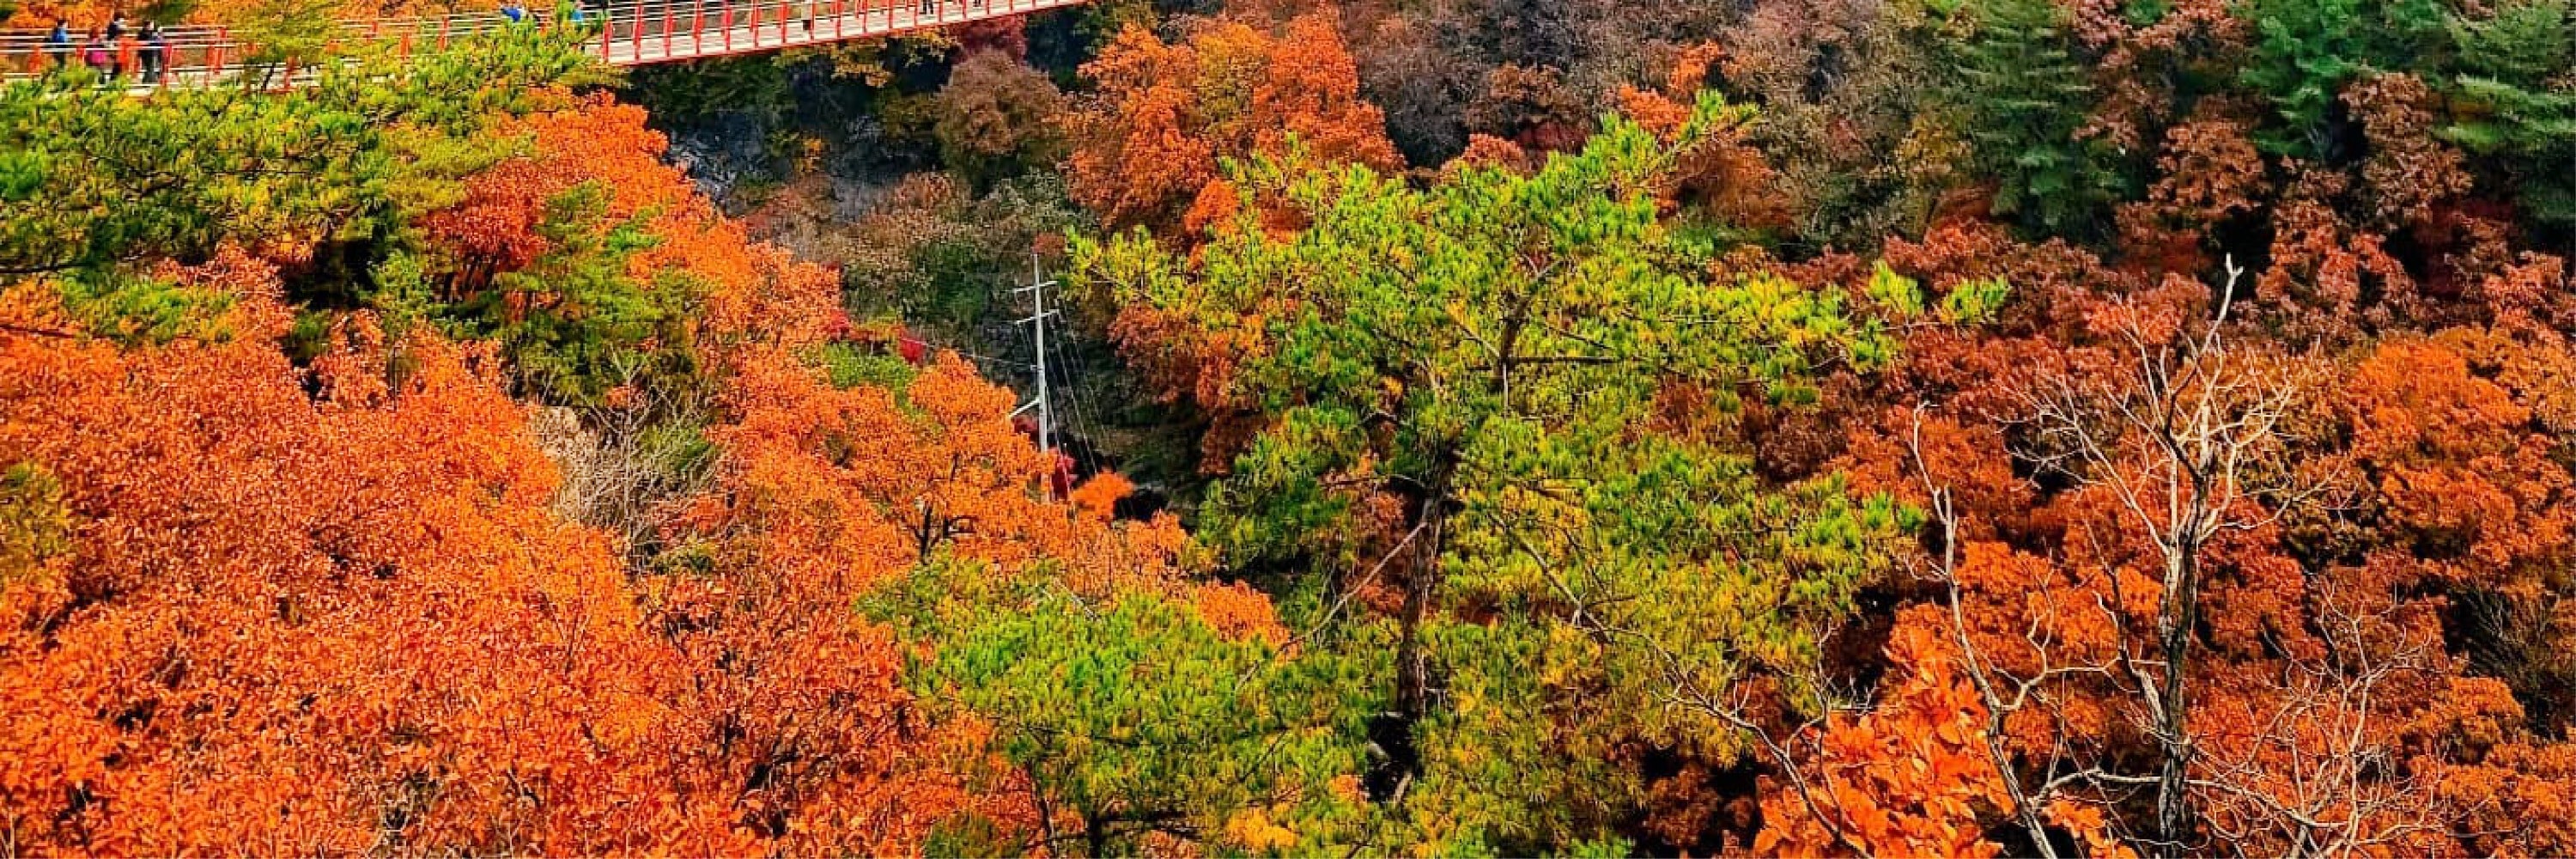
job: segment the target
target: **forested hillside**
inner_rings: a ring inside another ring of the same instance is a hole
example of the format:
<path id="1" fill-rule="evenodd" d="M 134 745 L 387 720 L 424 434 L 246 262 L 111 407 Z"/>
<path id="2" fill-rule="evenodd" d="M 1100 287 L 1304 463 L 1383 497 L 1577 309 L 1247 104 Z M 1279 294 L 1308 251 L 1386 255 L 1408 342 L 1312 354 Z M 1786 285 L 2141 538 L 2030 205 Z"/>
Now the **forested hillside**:
<path id="1" fill-rule="evenodd" d="M 166 1 L 147 8 L 0 0 L 0 20 L 223 22 L 318 74 L 309 84 L 110 89 L 80 62 L 0 87 L 0 854 L 2459 856 L 2576 854 L 2576 46 L 2569 0 L 1123 0 L 894 38 L 620 72 L 584 53 L 578 15 L 418 53 L 317 35 L 337 20 L 449 10 L 422 4 Z M 1029 283 L 1051 279 L 1040 355 Z"/>

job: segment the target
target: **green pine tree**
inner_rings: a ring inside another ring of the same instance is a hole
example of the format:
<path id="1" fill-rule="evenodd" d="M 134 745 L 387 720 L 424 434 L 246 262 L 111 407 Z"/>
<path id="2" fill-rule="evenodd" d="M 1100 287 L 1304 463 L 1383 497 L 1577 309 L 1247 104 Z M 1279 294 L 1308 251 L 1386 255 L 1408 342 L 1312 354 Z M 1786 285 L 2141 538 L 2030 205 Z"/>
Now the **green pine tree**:
<path id="1" fill-rule="evenodd" d="M 1818 395 L 1810 379 L 1825 366 L 1874 367 L 1891 358 L 1891 339 L 1836 292 L 1808 289 L 1775 276 L 1709 277 L 1714 248 L 1669 228 L 1658 217 L 1659 180 L 1708 133 L 1745 115 L 1706 94 L 1676 142 L 1614 117 L 1580 154 L 1552 158 L 1534 174 L 1471 168 L 1428 190 L 1360 168 L 1324 171 L 1264 162 L 1237 171 L 1246 215 L 1186 261 L 1141 235 L 1075 242 L 1075 282 L 1259 341 L 1239 355 L 1232 398 L 1257 410 L 1263 427 L 1205 503 L 1198 529 L 1239 563 L 1315 570 L 1329 592 L 1384 586 L 1402 597 L 1392 616 L 1359 618 L 1349 641 L 1373 645 L 1393 710 L 1378 720 L 1389 763 L 1374 774 L 1404 839 L 1447 851 L 1544 851 L 1610 843 L 1615 822 L 1637 812 L 1643 775 L 1613 749 L 1657 745 L 1723 768 L 1746 747 L 1724 715 L 1655 697 L 1679 689 L 1714 704 L 1745 676 L 1797 677 L 1813 663 L 1818 626 L 1848 610 L 1849 595 L 1880 563 L 1875 544 L 1905 517 L 1888 503 L 1851 501 L 1830 481 L 1782 492 L 1762 485 L 1743 452 L 1698 431 L 1654 428 L 1680 395 L 1721 423 L 1747 393 L 1793 404 Z M 1255 211 L 1278 200 L 1303 229 L 1274 236 Z M 1925 306 L 1886 289 L 1897 311 Z"/>
<path id="2" fill-rule="evenodd" d="M 2445 43 L 2442 9 L 2437 0 L 2246 0 L 2236 13 L 2254 23 L 2256 39 L 2239 79 L 2272 104 L 2282 124 L 2259 129 L 2256 141 L 2270 152 L 2306 159 L 2338 162 L 2358 155 L 2349 144 L 2354 127 L 2340 113 L 2340 93 L 2345 84 L 2371 71 L 2404 71 L 2431 64 Z"/>
<path id="3" fill-rule="evenodd" d="M 1978 168 L 1997 182 L 1995 210 L 2016 216 L 2023 226 L 2055 235 L 2090 235 L 2100 231 L 2106 206 L 2119 197 L 2125 186 L 2117 152 L 2104 141 L 2078 138 L 2081 126 L 2093 108 L 2094 96 L 2087 69 L 2067 29 L 2066 12 L 2047 0 L 1977 0 L 1958 11 L 1974 22 L 1973 36 L 1949 45 L 1956 73 L 1949 99 L 1959 107 L 1966 136 L 1975 149 Z"/>
<path id="4" fill-rule="evenodd" d="M 316 240 L 378 233 L 403 215 L 398 194 L 421 168 L 404 154 L 423 140 L 473 138 L 491 117 L 525 109 L 531 88 L 590 79 L 590 61 L 567 35 L 511 31 L 406 61 L 372 52 L 328 65 L 321 79 L 282 93 L 256 92 L 248 80 L 233 86 L 173 89 L 142 98 L 93 86 L 84 70 L 0 86 L 0 276 L 105 268 L 144 258 L 200 259 L 223 240 L 258 241 L 298 235 Z"/>
<path id="5" fill-rule="evenodd" d="M 1367 755 L 1362 717 L 1378 708 L 1363 664 L 1310 645 L 1292 654 L 1259 637 L 1222 634 L 1188 604 L 1136 592 L 1090 602 L 1066 590 L 1042 568 L 1009 579 L 980 564 L 942 559 L 864 599 L 861 610 L 925 646 L 907 665 L 908 681 L 936 718 L 972 714 L 993 726 L 992 748 L 1027 782 L 1046 821 L 1038 838 L 1049 855 L 1133 855 L 1157 836 L 1177 837 L 1227 854 L 1288 852 L 1298 856 L 1349 852 L 1370 817 L 1356 795 L 1333 784 L 1362 770 Z M 1299 834 L 1293 843 L 1262 836 L 1273 828 Z M 1055 813 L 1080 822 L 1074 827 L 1059 826 Z"/>
<path id="6" fill-rule="evenodd" d="M 2441 130 L 2442 136 L 2469 151 L 2499 157 L 2506 172 L 2505 184 L 2515 189 L 2527 212 L 2535 219 L 2564 228 L 2576 226 L 2576 143 L 2576 11 L 2567 0 L 2507 0 L 2485 18 L 2451 17 L 2447 29 L 2458 49 L 2460 70 L 2453 80 L 2454 107 L 2451 122 Z"/>
<path id="7" fill-rule="evenodd" d="M 549 249 L 524 269 L 498 274 L 489 288 L 434 313 L 449 320 L 452 335 L 498 341 L 506 349 L 525 393 L 544 402 L 595 405 L 605 393 L 621 385 L 693 377 L 697 371 L 686 324 L 703 290 L 686 276 L 666 270 L 647 283 L 629 276 L 629 258 L 657 243 L 647 229 L 649 212 L 612 224 L 606 218 L 610 189 L 598 182 L 584 182 L 549 200 L 537 229 Z"/>

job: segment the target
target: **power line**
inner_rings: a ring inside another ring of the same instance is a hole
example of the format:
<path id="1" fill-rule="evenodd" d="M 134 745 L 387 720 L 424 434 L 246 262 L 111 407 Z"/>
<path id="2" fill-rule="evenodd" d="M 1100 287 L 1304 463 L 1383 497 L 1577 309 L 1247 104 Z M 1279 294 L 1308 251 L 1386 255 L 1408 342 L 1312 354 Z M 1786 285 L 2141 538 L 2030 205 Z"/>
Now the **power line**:
<path id="1" fill-rule="evenodd" d="M 1098 452 L 1099 428 L 1086 387 L 1077 384 L 1077 375 L 1081 365 L 1070 353 L 1070 336 L 1059 336 L 1052 344 L 1057 353 L 1055 367 L 1060 368 L 1063 382 L 1064 399 L 1070 408 L 1074 433 L 1087 442 L 1074 450 L 1077 457 L 1094 475 L 1104 469 Z"/>
<path id="2" fill-rule="evenodd" d="M 993 364 L 1005 365 L 1016 368 L 1027 366 L 1020 361 L 977 354 L 949 344 L 938 343 L 922 337 L 906 335 L 899 338 L 899 342 L 919 345 L 926 349 L 936 349 L 952 353 L 966 359 Z"/>

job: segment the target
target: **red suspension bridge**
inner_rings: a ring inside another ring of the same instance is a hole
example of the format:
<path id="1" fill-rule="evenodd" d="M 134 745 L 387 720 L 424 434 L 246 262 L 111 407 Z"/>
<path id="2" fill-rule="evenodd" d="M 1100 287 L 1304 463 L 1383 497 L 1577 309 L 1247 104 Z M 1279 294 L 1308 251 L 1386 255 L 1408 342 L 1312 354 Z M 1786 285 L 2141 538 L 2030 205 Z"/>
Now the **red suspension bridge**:
<path id="1" fill-rule="evenodd" d="M 516 23 L 497 11 L 342 22 L 342 36 L 350 41 L 386 44 L 402 54 L 447 49 L 452 43 L 507 27 L 570 25 L 597 28 L 586 49 L 611 65 L 626 66 L 717 57 L 880 37 L 1079 4 L 1086 0 L 612 0 L 574 7 L 569 21 L 556 14 L 532 12 Z M 153 49 L 131 30 L 113 45 L 98 45 L 110 67 L 133 86 L 203 86 L 256 74 L 263 80 L 294 81 L 299 70 L 261 60 L 260 46 L 216 25 L 178 25 L 163 28 L 158 64 L 151 62 Z M 86 32 L 74 31 L 68 44 L 50 41 L 47 29 L 0 29 L 0 79 L 16 80 L 47 74 L 58 67 L 90 65 L 92 44 Z"/>

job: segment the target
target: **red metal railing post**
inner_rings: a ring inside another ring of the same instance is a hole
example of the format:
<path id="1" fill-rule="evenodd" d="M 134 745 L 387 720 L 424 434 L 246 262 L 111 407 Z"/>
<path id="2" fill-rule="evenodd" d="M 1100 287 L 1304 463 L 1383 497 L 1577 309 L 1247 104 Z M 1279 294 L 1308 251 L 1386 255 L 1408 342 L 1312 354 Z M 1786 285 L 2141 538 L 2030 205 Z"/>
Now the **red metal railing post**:
<path id="1" fill-rule="evenodd" d="M 206 76 L 210 86 L 223 71 L 225 53 L 230 44 L 228 28 L 219 27 L 216 40 L 208 49 L 209 58 Z"/>
<path id="2" fill-rule="evenodd" d="M 731 53 L 732 49 L 731 33 L 732 29 L 732 6 L 728 3 L 720 10 L 721 47 L 724 52 Z"/>
<path id="3" fill-rule="evenodd" d="M 691 24 L 693 45 L 692 54 L 703 54 L 703 0 L 688 0 L 692 5 L 692 20 Z"/>

